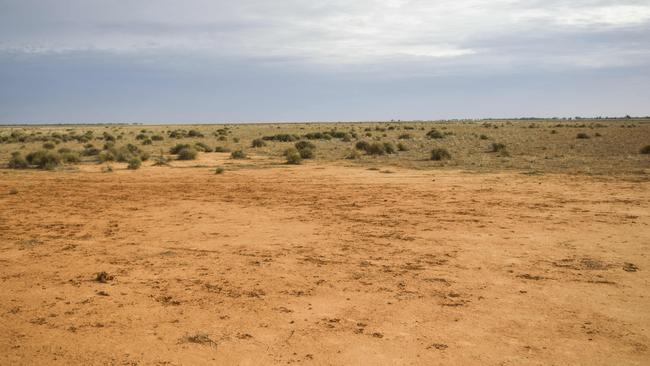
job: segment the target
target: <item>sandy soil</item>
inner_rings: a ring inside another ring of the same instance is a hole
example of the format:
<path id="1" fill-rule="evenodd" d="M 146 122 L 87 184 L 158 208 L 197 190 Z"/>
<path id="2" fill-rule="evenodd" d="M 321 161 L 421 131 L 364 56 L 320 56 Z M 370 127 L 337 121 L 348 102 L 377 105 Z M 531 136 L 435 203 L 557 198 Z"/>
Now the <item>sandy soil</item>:
<path id="1" fill-rule="evenodd" d="M 515 173 L 472 174 L 454 171 L 370 170 L 330 165 L 311 165 L 230 171 L 218 176 L 209 168 L 157 167 L 101 173 L 96 165 L 77 172 L 0 171 L 0 364 L 103 364 L 195 365 L 199 364 L 496 365 L 650 365 L 650 182 L 622 178 L 556 175 L 531 176 Z M 108 273 L 105 283 L 95 280 L 101 270 Z M 224 157 L 216 154 L 205 157 L 217 163 Z"/>

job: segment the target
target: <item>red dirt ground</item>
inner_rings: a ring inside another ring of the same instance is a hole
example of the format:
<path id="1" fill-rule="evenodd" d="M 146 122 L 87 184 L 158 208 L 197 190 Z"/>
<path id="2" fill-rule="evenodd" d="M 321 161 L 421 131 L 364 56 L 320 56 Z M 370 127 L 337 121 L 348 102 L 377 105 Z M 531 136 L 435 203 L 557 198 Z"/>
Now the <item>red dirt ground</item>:
<path id="1" fill-rule="evenodd" d="M 207 168 L 145 167 L 137 171 L 98 172 L 98 166 L 75 172 L 0 171 L 0 363 L 4 365 L 41 364 L 143 364 L 166 365 L 226 364 L 469 365 L 646 365 L 650 363 L 650 183 L 620 177 L 552 175 L 530 176 L 514 172 L 473 174 L 454 171 L 421 171 L 393 169 L 392 173 L 339 166 L 307 164 L 302 166 L 236 170 L 217 175 Z M 109 274 L 106 284 L 95 280 L 101 270 Z"/>

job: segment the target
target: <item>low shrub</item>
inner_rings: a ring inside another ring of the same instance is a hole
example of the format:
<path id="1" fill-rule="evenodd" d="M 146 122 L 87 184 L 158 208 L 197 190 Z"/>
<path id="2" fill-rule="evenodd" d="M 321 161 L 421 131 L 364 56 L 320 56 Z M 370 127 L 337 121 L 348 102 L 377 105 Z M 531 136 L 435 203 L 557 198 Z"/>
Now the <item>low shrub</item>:
<path id="1" fill-rule="evenodd" d="M 451 155 L 446 149 L 442 148 L 433 148 L 431 152 L 431 160 L 438 161 L 451 159 Z"/>
<path id="2" fill-rule="evenodd" d="M 55 145 L 53 143 L 47 142 L 46 144 L 45 142 L 42 146 L 44 149 L 51 150 L 55 148 Z"/>
<path id="3" fill-rule="evenodd" d="M 61 160 L 65 163 L 71 164 L 78 163 L 81 161 L 81 160 L 78 153 L 72 152 L 66 152 L 61 154 Z"/>
<path id="4" fill-rule="evenodd" d="M 369 155 L 385 155 L 386 153 L 385 147 L 384 144 L 378 142 L 374 142 L 370 144 L 369 144 L 365 152 Z"/>
<path id="5" fill-rule="evenodd" d="M 188 144 L 178 144 L 171 148 L 170 148 L 169 152 L 172 154 L 178 154 L 181 150 L 190 148 L 192 147 Z"/>
<path id="6" fill-rule="evenodd" d="M 501 143 L 495 143 L 497 142 L 490 144 L 490 152 L 497 153 L 499 156 L 506 157 L 510 156 L 505 144 Z"/>
<path id="7" fill-rule="evenodd" d="M 262 139 L 261 138 L 257 138 L 253 140 L 252 139 L 251 146 L 253 148 L 257 148 L 266 146 L 266 142 Z"/>
<path id="8" fill-rule="evenodd" d="M 50 151 L 44 150 L 41 150 L 29 153 L 26 157 L 27 162 L 31 165 L 34 165 L 41 169 L 50 170 L 54 169 L 62 163 L 61 158 L 59 154 Z"/>
<path id="9" fill-rule="evenodd" d="M 355 148 L 358 150 L 360 150 L 367 151 L 367 150 L 370 145 L 368 142 L 361 140 L 363 141 L 359 141 L 355 144 Z"/>
<path id="10" fill-rule="evenodd" d="M 197 142 L 194 147 L 197 151 L 206 152 L 211 152 L 214 150 L 203 142 Z"/>
<path id="11" fill-rule="evenodd" d="M 135 157 L 133 157 L 128 161 L 128 165 L 127 168 L 131 170 L 136 170 L 140 168 L 142 163 L 142 162 L 139 158 Z"/>
<path id="12" fill-rule="evenodd" d="M 198 151 L 193 148 L 189 147 L 185 147 L 178 151 L 177 155 L 177 159 L 180 160 L 192 160 L 196 159 L 198 153 L 196 152 Z"/>
<path id="13" fill-rule="evenodd" d="M 287 134 L 275 134 L 277 135 L 266 136 L 262 137 L 263 140 L 270 141 L 291 142 L 299 140 L 299 136 L 295 135 Z"/>
<path id="14" fill-rule="evenodd" d="M 226 153 L 232 151 L 229 148 L 221 146 L 216 146 L 214 149 L 215 152 Z"/>
<path id="15" fill-rule="evenodd" d="M 115 161 L 115 157 L 113 153 L 110 151 L 101 151 L 97 156 L 98 161 L 101 163 L 109 161 Z"/>
<path id="16" fill-rule="evenodd" d="M 233 151 L 231 154 L 231 159 L 245 159 L 247 156 L 243 149 L 238 149 L 240 150 Z"/>
<path id="17" fill-rule="evenodd" d="M 218 174 L 223 174 L 225 172 L 225 168 L 221 167 L 217 167 L 215 170 L 215 174 L 220 175 Z"/>
<path id="18" fill-rule="evenodd" d="M 313 159 L 315 156 L 313 149 L 309 148 L 302 148 L 304 149 L 299 149 L 298 151 L 302 159 Z"/>
<path id="19" fill-rule="evenodd" d="M 401 152 L 407 151 L 409 150 L 407 146 L 406 145 L 402 143 L 398 143 L 397 146 L 398 151 L 403 151 Z"/>
<path id="20" fill-rule="evenodd" d="M 411 134 L 407 133 L 404 133 L 399 135 L 398 139 L 410 139 L 412 138 Z"/>
<path id="21" fill-rule="evenodd" d="M 393 154 L 396 152 L 395 148 L 392 143 L 388 142 L 386 142 L 383 144 L 386 154 Z"/>
<path id="22" fill-rule="evenodd" d="M 196 130 L 190 130 L 187 134 L 188 137 L 192 137 L 194 138 L 198 137 L 201 138 L 205 136 L 200 132 Z"/>
<path id="23" fill-rule="evenodd" d="M 312 143 L 308 141 L 303 141 L 305 140 L 295 143 L 294 145 L 297 150 L 306 149 L 315 149 L 315 145 Z"/>
<path id="24" fill-rule="evenodd" d="M 425 136 L 431 139 L 441 139 L 445 136 L 435 128 L 432 128 Z"/>
<path id="25" fill-rule="evenodd" d="M 300 153 L 297 149 L 293 148 L 291 148 L 286 150 L 284 154 L 286 158 L 287 162 L 287 164 L 300 164 L 302 161 L 302 157 Z"/>
<path id="26" fill-rule="evenodd" d="M 487 135 L 481 134 L 479 137 L 480 140 L 487 140 L 490 138 Z"/>
<path id="27" fill-rule="evenodd" d="M 580 132 L 582 133 L 578 133 L 576 136 L 577 139 L 588 139 L 591 137 L 588 134 L 584 133 Z"/>
<path id="28" fill-rule="evenodd" d="M 29 164 L 26 159 L 22 156 L 20 152 L 13 152 L 9 161 L 8 166 L 9 168 L 14 169 L 23 169 L 28 168 Z"/>

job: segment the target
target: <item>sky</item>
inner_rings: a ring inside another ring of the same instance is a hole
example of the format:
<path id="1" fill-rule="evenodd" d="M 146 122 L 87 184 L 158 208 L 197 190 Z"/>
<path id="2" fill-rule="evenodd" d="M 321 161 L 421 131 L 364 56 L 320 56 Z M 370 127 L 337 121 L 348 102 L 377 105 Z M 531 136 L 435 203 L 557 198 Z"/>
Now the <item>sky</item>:
<path id="1" fill-rule="evenodd" d="M 470 118 L 603 116 L 650 115 L 650 0 L 489 0 L 243 0 L 233 1 L 211 0 L 0 0 L 0 123 L 99 123 L 103 122 L 188 123 L 407 120 Z"/>

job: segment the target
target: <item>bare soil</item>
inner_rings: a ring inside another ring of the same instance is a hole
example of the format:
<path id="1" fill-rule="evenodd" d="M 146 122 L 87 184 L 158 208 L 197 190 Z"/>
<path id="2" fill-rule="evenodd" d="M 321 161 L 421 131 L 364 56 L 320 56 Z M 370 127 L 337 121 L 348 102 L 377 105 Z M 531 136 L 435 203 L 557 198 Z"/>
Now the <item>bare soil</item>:
<path id="1" fill-rule="evenodd" d="M 252 166 L 215 175 L 213 169 L 193 167 L 201 161 L 129 171 L 117 164 L 114 173 L 102 173 L 98 165 L 82 166 L 78 172 L 0 171 L 0 365 L 136 364 L 171 365 L 229 364 L 464 365 L 649 365 L 650 361 L 650 181 L 638 178 L 555 174 L 527 175 L 515 171 L 481 174 L 450 170 L 369 169 L 320 163 L 259 169 Z M 225 166 L 228 154 L 203 154 L 202 160 Z"/>

